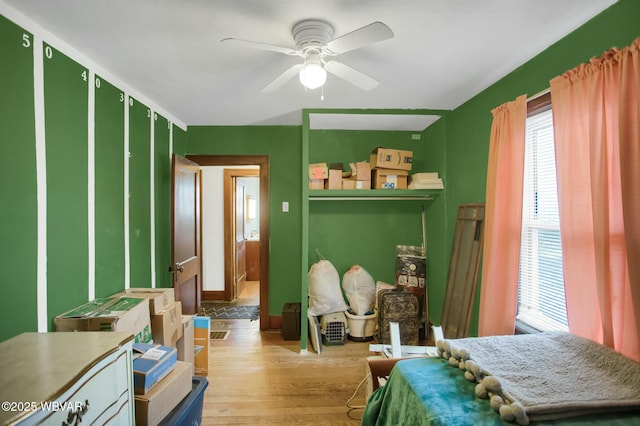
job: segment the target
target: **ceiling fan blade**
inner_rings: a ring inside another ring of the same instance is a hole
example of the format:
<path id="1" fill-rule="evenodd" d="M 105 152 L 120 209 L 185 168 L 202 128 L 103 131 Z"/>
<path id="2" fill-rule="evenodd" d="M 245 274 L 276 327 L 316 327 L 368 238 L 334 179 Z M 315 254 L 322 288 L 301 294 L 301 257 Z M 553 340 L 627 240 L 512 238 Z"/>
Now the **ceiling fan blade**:
<path id="1" fill-rule="evenodd" d="M 272 81 L 265 87 L 261 91 L 261 93 L 271 93 L 277 90 L 283 86 L 287 82 L 298 74 L 301 69 L 303 68 L 304 64 L 295 64 L 286 70 Z"/>
<path id="2" fill-rule="evenodd" d="M 385 40 L 390 39 L 394 37 L 394 33 L 388 26 L 383 23 L 378 21 L 348 33 L 331 41 L 327 44 L 327 48 L 334 54 L 340 54 L 371 44 Z"/>
<path id="3" fill-rule="evenodd" d="M 325 64 L 325 70 L 330 73 L 339 77 L 359 88 L 368 91 L 373 89 L 379 85 L 379 82 L 371 77 L 349 66 L 337 61 L 330 61 Z"/>
<path id="4" fill-rule="evenodd" d="M 289 55 L 296 55 L 297 53 L 295 49 L 287 47 L 265 43 L 241 39 L 233 38 L 226 38 L 219 41 L 222 43 L 240 47 L 252 48 L 255 49 L 272 51 Z"/>

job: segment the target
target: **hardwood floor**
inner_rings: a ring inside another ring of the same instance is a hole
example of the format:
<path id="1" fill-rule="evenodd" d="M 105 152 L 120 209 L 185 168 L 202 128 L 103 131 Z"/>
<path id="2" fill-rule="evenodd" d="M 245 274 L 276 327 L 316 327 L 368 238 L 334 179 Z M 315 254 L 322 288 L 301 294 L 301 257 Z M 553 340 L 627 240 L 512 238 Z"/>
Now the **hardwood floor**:
<path id="1" fill-rule="evenodd" d="M 258 321 L 242 320 L 214 320 L 211 329 L 231 331 L 226 340 L 211 340 L 209 384 L 204 396 L 203 425 L 273 425 L 277 424 L 298 425 L 359 425 L 363 409 L 349 410 L 347 402 L 365 376 L 366 357 L 371 355 L 368 342 L 363 343 L 348 341 L 343 345 L 323 346 L 322 353 L 318 356 L 309 345 L 309 352 L 301 355 L 298 341 L 284 341 L 279 330 L 260 332 Z M 364 405 L 367 385 L 363 383 L 350 406 Z M 242 298 L 253 299 L 243 293 Z"/>

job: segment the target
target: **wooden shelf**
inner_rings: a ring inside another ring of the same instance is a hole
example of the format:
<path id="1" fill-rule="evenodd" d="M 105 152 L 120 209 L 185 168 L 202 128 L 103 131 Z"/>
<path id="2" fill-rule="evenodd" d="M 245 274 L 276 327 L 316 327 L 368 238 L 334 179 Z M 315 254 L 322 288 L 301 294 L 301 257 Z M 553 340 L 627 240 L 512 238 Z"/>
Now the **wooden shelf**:
<path id="1" fill-rule="evenodd" d="M 309 201 L 343 201 L 394 200 L 400 201 L 405 200 L 431 200 L 443 190 L 432 189 L 428 190 L 406 189 L 407 190 L 382 189 L 375 189 L 367 190 L 361 189 L 359 190 L 309 190 Z"/>

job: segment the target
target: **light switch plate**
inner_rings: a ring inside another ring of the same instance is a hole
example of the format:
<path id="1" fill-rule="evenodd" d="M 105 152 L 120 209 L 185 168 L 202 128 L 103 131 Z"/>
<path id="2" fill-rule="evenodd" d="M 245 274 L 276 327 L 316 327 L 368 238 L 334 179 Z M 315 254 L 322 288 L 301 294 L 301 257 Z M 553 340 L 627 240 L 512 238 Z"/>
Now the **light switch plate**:
<path id="1" fill-rule="evenodd" d="M 288 201 L 284 201 L 283 203 L 282 201 L 282 212 L 289 212 L 289 203 Z"/>

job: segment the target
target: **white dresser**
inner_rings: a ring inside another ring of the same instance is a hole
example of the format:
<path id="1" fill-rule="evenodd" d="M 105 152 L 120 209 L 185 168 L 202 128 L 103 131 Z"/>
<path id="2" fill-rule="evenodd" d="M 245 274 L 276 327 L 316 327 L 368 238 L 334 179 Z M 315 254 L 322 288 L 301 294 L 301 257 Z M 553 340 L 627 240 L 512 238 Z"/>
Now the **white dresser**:
<path id="1" fill-rule="evenodd" d="M 134 414 L 132 372 L 132 353 L 133 335 L 123 332 L 52 332 L 48 333 L 24 333 L 0 344 L 0 425 L 30 425 L 34 424 L 61 425 L 89 424 L 134 425 Z"/>

